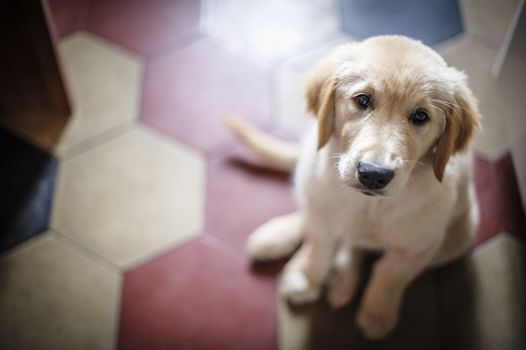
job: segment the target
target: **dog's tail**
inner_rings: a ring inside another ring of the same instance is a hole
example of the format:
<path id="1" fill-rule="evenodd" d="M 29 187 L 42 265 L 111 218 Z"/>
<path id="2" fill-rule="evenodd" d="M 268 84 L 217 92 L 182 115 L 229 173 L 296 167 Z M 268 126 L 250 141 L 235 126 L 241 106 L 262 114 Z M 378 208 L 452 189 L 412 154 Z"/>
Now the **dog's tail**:
<path id="1" fill-rule="evenodd" d="M 260 156 L 267 166 L 273 169 L 289 173 L 293 171 L 299 156 L 300 149 L 297 143 L 285 141 L 270 135 L 258 129 L 253 125 L 234 116 L 227 116 L 224 120 L 225 125 L 253 151 Z"/>

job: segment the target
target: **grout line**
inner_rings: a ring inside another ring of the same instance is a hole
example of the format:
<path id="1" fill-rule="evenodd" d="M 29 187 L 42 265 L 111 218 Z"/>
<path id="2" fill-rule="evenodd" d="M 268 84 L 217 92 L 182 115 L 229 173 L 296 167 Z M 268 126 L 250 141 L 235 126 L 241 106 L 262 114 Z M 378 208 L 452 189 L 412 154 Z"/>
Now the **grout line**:
<path id="1" fill-rule="evenodd" d="M 234 254 L 242 258 L 246 258 L 249 256 L 245 253 L 244 249 L 236 244 L 229 241 L 223 237 L 222 237 L 207 230 L 206 229 L 203 235 L 203 238 L 208 238 L 212 241 L 215 242 Z"/>
<path id="2" fill-rule="evenodd" d="M 181 38 L 175 42 L 165 45 L 155 50 L 153 50 L 149 53 L 145 54 L 145 58 L 146 64 L 156 60 L 168 55 L 173 54 L 192 45 L 193 44 L 203 40 L 203 33 L 198 29 L 188 33 Z"/>
<path id="3" fill-rule="evenodd" d="M 434 51 L 438 53 L 442 56 L 441 53 L 443 51 L 448 51 L 452 49 L 450 48 L 454 48 L 461 44 L 465 41 L 472 41 L 472 33 L 465 31 L 463 31 L 463 32 L 459 34 L 442 41 L 431 46 Z"/>
<path id="4" fill-rule="evenodd" d="M 124 274 L 119 274 L 118 279 L 118 283 L 119 283 L 116 301 L 115 303 L 114 322 L 113 338 L 112 347 L 113 349 L 117 349 L 118 345 L 118 341 L 120 328 L 120 323 L 122 307 L 122 299 L 124 278 Z"/>
<path id="5" fill-rule="evenodd" d="M 42 232 L 24 241 L 19 243 L 12 247 L 4 251 L 0 252 L 0 261 L 14 255 L 21 253 L 38 245 L 42 242 L 52 237 L 50 228 L 47 230 Z"/>
<path id="6" fill-rule="evenodd" d="M 107 51 L 114 51 L 118 54 L 122 55 L 126 60 L 137 61 L 141 64 L 144 64 L 146 57 L 139 52 L 129 48 L 117 42 L 113 41 L 102 34 L 86 29 L 81 29 L 73 32 L 71 36 L 76 35 L 80 35 L 86 37 L 104 50 Z M 70 37 L 68 34 L 68 38 Z"/>
<path id="7" fill-rule="evenodd" d="M 270 59 L 266 60 L 263 58 L 255 56 L 257 55 L 252 55 L 240 48 L 235 45 L 229 43 L 225 40 L 218 36 L 211 33 L 205 32 L 205 38 L 217 46 L 234 54 L 240 56 L 246 60 L 258 65 L 268 70 L 273 69 L 273 63 L 276 59 Z"/>
<path id="8" fill-rule="evenodd" d="M 142 129 L 156 137 L 178 148 L 182 148 L 187 152 L 196 153 L 206 163 L 207 157 L 206 151 L 180 139 L 161 129 L 144 121 L 139 120 L 135 126 L 140 129 Z"/>
<path id="9" fill-rule="evenodd" d="M 124 275 L 137 269 L 150 264 L 154 261 L 162 257 L 178 250 L 185 247 L 193 242 L 200 240 L 205 235 L 200 231 L 198 230 L 193 232 L 187 237 L 176 242 L 164 245 L 163 248 L 155 250 L 155 251 L 142 257 L 134 259 L 134 260 L 122 267 L 122 270 Z"/>
<path id="10" fill-rule="evenodd" d="M 500 44 L 495 42 L 492 40 L 486 38 L 479 34 L 475 32 L 470 32 L 472 41 L 484 47 L 493 51 L 497 51 L 497 53 L 500 49 Z"/>
<path id="11" fill-rule="evenodd" d="M 66 161 L 79 155 L 88 152 L 123 136 L 133 130 L 138 124 L 135 119 L 122 122 L 86 140 L 72 146 L 62 152 L 58 152 L 57 157 L 62 161 Z"/>
<path id="12" fill-rule="evenodd" d="M 81 242 L 55 229 L 50 229 L 51 235 L 58 240 L 64 243 L 71 248 L 75 250 L 81 254 L 97 262 L 101 265 L 105 267 L 112 272 L 116 272 L 119 276 L 123 274 L 123 269 L 116 264 L 112 262 L 107 258 L 95 252 L 81 243 Z"/>
<path id="13" fill-rule="evenodd" d="M 509 24 L 504 38 L 501 43 L 497 57 L 493 65 L 492 70 L 492 75 L 495 80 L 499 77 L 501 71 L 504 64 L 506 58 L 510 52 L 509 51 L 513 38 L 518 29 L 518 24 L 523 12 L 525 2 L 524 0 L 520 0 L 516 7 L 512 18 Z"/>
<path id="14" fill-rule="evenodd" d="M 498 161 L 509 153 L 511 153 L 509 148 L 507 145 L 506 147 L 502 149 L 494 150 L 490 153 L 483 151 L 481 151 L 476 148 L 474 148 L 474 153 L 475 157 L 483 160 L 491 164 L 498 162 Z"/>

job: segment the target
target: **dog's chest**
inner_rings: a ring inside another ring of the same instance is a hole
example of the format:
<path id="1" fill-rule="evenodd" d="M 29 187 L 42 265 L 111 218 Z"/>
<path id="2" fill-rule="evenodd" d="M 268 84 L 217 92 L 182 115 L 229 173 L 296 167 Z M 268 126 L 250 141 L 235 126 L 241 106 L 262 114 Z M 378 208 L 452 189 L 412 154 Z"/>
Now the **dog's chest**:
<path id="1" fill-rule="evenodd" d="M 392 204 L 388 203 L 377 198 L 370 198 L 352 189 L 344 188 L 336 183 L 332 183 L 325 178 L 325 181 L 310 181 L 303 184 L 299 191 L 300 201 L 310 220 L 316 229 L 340 238 L 349 239 L 355 244 L 367 249 L 382 249 L 388 243 L 385 238 L 386 227 L 392 220 Z"/>

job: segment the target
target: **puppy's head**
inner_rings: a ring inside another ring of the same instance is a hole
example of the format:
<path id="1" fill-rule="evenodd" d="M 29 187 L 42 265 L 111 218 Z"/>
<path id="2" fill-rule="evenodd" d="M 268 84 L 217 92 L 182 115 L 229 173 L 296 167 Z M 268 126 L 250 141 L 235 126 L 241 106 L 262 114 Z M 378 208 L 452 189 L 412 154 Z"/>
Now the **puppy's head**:
<path id="1" fill-rule="evenodd" d="M 382 36 L 339 47 L 316 67 L 310 76 L 307 85 L 308 110 L 318 117 L 318 148 L 323 148 L 332 136 L 337 141 L 339 154 L 338 173 L 343 182 L 367 194 L 395 195 L 401 192 L 408 183 L 416 168 L 431 167 L 438 181 L 442 180 L 450 156 L 467 148 L 474 132 L 479 126 L 480 118 L 474 98 L 466 83 L 466 76 L 452 67 L 448 67 L 442 58 L 432 50 L 421 43 L 401 36 Z"/>

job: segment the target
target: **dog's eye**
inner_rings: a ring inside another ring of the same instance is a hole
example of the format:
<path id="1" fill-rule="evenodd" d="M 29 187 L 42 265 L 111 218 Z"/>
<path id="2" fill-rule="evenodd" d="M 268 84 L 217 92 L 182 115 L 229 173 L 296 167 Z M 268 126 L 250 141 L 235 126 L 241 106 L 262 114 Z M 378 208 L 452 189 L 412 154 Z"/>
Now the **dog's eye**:
<path id="1" fill-rule="evenodd" d="M 369 107 L 371 103 L 370 98 L 370 97 L 364 94 L 361 94 L 354 97 L 354 101 L 357 103 L 360 108 L 365 109 Z"/>
<path id="2" fill-rule="evenodd" d="M 417 125 L 417 126 L 422 125 L 428 121 L 430 119 L 429 118 L 426 112 L 422 110 L 417 110 L 414 114 L 413 113 L 409 119 L 412 124 Z"/>

